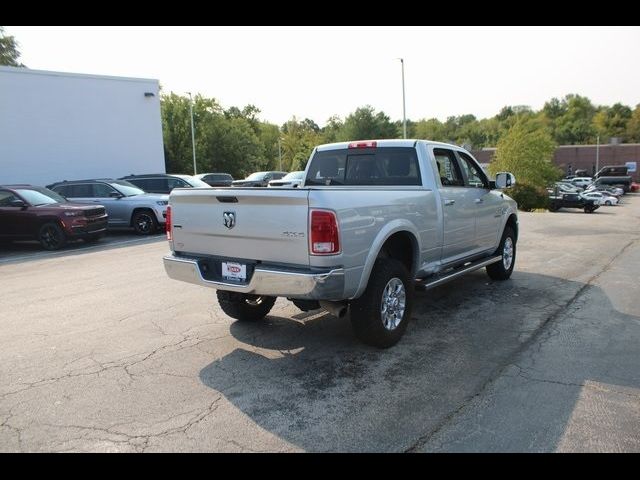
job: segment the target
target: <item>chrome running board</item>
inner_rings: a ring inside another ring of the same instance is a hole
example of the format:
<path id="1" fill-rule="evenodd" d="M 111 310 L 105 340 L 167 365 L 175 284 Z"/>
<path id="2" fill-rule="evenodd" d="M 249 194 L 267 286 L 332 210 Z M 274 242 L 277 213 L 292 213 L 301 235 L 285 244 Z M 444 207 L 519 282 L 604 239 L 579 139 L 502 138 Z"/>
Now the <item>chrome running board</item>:
<path id="1" fill-rule="evenodd" d="M 465 264 L 450 271 L 446 271 L 440 274 L 422 279 L 416 279 L 415 284 L 416 288 L 422 290 L 427 290 L 443 284 L 463 275 L 497 262 L 502 260 L 502 256 L 500 255 Z"/>

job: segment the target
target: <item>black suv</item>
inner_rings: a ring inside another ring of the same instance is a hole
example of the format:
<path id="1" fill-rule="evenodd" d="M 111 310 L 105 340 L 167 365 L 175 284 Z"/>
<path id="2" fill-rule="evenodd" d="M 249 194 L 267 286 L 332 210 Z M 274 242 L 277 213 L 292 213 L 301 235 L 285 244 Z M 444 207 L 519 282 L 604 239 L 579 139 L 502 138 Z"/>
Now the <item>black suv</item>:
<path id="1" fill-rule="evenodd" d="M 173 188 L 181 188 L 210 187 L 207 183 L 193 176 L 178 174 L 157 174 L 133 175 L 122 177 L 119 180 L 125 180 L 135 185 L 147 193 L 158 193 L 169 194 Z"/>
<path id="2" fill-rule="evenodd" d="M 195 177 L 205 182 L 209 185 L 213 187 L 230 187 L 234 179 L 231 174 L 225 173 L 205 173 L 201 174 L 195 175 Z"/>
<path id="3" fill-rule="evenodd" d="M 235 187 L 267 187 L 269 182 L 272 180 L 278 180 L 287 175 L 287 172 L 271 171 L 265 172 L 257 172 L 253 173 L 244 179 L 242 180 L 237 180 L 233 181 L 232 186 Z"/>

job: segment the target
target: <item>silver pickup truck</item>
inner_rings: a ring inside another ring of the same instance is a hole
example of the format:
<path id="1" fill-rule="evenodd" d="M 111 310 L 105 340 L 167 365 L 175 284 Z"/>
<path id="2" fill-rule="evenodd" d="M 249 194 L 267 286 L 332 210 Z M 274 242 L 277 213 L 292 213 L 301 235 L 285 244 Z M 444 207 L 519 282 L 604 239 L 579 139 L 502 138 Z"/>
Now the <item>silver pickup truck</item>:
<path id="1" fill-rule="evenodd" d="M 303 310 L 323 308 L 339 317 L 349 314 L 355 333 L 365 343 L 384 348 L 396 344 L 406 329 L 411 313 L 415 287 L 428 289 L 485 266 L 491 279 L 507 280 L 514 268 L 518 232 L 517 203 L 500 191 L 516 183 L 511 173 L 500 173 L 491 182 L 470 153 L 456 146 L 421 140 L 376 140 L 316 146 L 305 169 L 305 180 L 301 188 L 268 188 L 173 189 L 167 216 L 167 236 L 173 253 L 163 258 L 168 277 L 217 289 L 218 303 L 226 314 L 238 320 L 255 321 L 266 317 L 278 297 L 286 297 Z"/>

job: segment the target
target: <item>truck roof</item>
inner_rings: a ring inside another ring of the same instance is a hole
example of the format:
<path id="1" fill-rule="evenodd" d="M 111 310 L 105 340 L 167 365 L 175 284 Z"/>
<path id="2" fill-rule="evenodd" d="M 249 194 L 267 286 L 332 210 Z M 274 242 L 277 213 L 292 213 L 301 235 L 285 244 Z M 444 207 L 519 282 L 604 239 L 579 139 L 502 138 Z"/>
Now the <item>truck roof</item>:
<path id="1" fill-rule="evenodd" d="M 360 143 L 376 142 L 376 147 L 414 147 L 419 142 L 423 142 L 432 145 L 436 145 L 458 149 L 463 149 L 459 146 L 435 141 L 416 139 L 379 139 L 375 140 L 364 140 L 341 142 L 318 145 L 317 150 L 319 151 L 323 151 L 349 148 L 349 145 L 353 143 Z"/>

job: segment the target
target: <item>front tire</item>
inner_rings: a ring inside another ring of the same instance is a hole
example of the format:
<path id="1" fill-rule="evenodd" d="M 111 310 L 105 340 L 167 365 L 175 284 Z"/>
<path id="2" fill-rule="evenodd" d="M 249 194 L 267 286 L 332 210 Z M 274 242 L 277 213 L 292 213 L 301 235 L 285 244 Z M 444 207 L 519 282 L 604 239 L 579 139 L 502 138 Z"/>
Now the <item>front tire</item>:
<path id="1" fill-rule="evenodd" d="M 379 348 L 389 348 L 398 342 L 406 330 L 412 312 L 414 286 L 410 275 L 407 269 L 400 261 L 389 258 L 378 258 L 375 263 L 367 286 L 362 296 L 351 302 L 350 308 L 352 325 L 356 336 L 364 343 Z"/>
<path id="2" fill-rule="evenodd" d="M 221 290 L 217 290 L 217 296 L 220 306 L 226 315 L 237 320 L 244 321 L 257 321 L 263 319 L 270 311 L 276 302 L 276 297 L 246 294 Z"/>
<path id="3" fill-rule="evenodd" d="M 132 220 L 132 225 L 137 234 L 142 235 L 150 235 L 154 233 L 157 229 L 157 222 L 154 214 L 147 210 L 141 210 L 134 213 Z"/>
<path id="4" fill-rule="evenodd" d="M 64 232 L 58 224 L 51 222 L 41 226 L 38 233 L 38 240 L 43 248 L 51 251 L 60 249 L 65 245 L 67 240 Z"/>
<path id="5" fill-rule="evenodd" d="M 491 264 L 486 267 L 486 271 L 489 277 L 493 280 L 507 280 L 511 275 L 514 268 L 516 257 L 516 244 L 515 233 L 511 227 L 505 227 L 500 244 L 496 253 L 502 255 L 502 259 L 495 263 Z"/>

